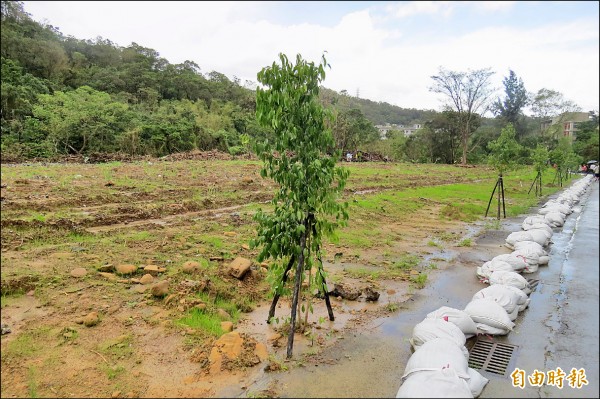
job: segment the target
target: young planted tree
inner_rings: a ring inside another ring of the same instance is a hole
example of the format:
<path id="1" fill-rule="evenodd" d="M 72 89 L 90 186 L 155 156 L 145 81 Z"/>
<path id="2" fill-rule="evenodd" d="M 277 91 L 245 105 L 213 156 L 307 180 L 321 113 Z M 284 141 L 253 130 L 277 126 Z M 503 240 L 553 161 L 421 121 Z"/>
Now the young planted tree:
<path id="1" fill-rule="evenodd" d="M 256 142 L 256 154 L 263 162 L 260 176 L 272 178 L 280 187 L 272 201 L 274 208 L 273 213 L 257 212 L 255 218 L 258 223 L 257 238 L 251 242 L 252 247 L 262 247 L 257 259 L 261 262 L 269 258 L 275 261 L 270 273 L 274 297 L 267 322 L 272 321 L 277 301 L 282 294 L 289 293 L 285 286 L 289 271 L 295 266 L 289 336 L 287 346 L 287 357 L 291 358 L 302 283 L 308 270 L 308 287 L 316 286 L 325 298 L 330 320 L 334 319 L 327 291 L 321 255 L 322 236 L 330 234 L 348 219 L 347 203 L 340 203 L 335 200 L 344 187 L 349 173 L 346 169 L 334 166 L 341 153 L 335 151 L 331 131 L 327 129 L 325 120 L 332 115 L 323 108 L 319 101 L 319 85 L 325 77 L 326 60 L 324 56 L 319 66 L 304 60 L 298 53 L 295 65 L 290 63 L 285 55 L 279 54 L 280 64 L 275 63 L 262 69 L 257 75 L 258 80 L 265 88 L 257 88 L 256 107 L 257 119 L 263 126 L 273 128 L 274 134 L 272 141 Z M 306 313 L 312 308 L 309 300 L 305 307 Z M 316 271 L 312 274 L 313 266 Z"/>
<path id="2" fill-rule="evenodd" d="M 500 210 L 502 205 L 504 219 L 506 216 L 504 194 L 503 176 L 504 172 L 514 168 L 516 165 L 516 159 L 521 147 L 516 140 L 516 133 L 512 124 L 508 123 L 502 130 L 500 135 L 497 140 L 492 141 L 488 143 L 488 148 L 491 152 L 488 158 L 488 163 L 498 171 L 498 179 L 491 196 L 486 211 L 486 218 L 496 189 L 498 189 L 498 201 L 497 218 L 500 219 Z"/>
<path id="3" fill-rule="evenodd" d="M 553 178 L 553 183 L 557 181 L 560 187 L 562 187 L 564 182 L 569 176 L 569 169 L 577 169 L 582 159 L 582 158 L 573 152 L 571 141 L 568 137 L 563 137 L 558 141 L 558 145 L 554 149 L 550 151 L 550 158 L 554 165 L 556 165 L 556 172 L 554 180 Z"/>
<path id="4" fill-rule="evenodd" d="M 536 148 L 532 153 L 532 157 L 533 163 L 534 168 L 537 173 L 533 183 L 528 192 L 528 195 L 535 183 L 536 190 L 535 192 L 536 196 L 542 196 L 542 176 L 544 171 L 547 167 L 548 162 L 550 154 L 546 147 L 540 144 L 538 144 Z"/>

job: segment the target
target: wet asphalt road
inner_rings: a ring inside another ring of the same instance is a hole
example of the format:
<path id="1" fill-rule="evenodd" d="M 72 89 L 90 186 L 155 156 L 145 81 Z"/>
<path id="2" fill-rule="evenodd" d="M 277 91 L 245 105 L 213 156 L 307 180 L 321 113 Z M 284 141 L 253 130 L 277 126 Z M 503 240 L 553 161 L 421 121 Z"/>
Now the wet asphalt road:
<path id="1" fill-rule="evenodd" d="M 524 398 L 599 398 L 599 267 L 599 184 L 593 182 L 561 230 L 555 228 L 550 253 L 551 259 L 547 267 L 540 267 L 536 277 L 540 282 L 532 294 L 529 308 L 520 315 L 512 332 L 504 337 L 495 340 L 519 346 L 508 374 L 518 368 L 524 371 L 527 378 L 536 370 L 544 373 L 546 380 L 541 386 L 532 386 L 528 380 L 523 388 L 513 386 L 512 377 L 497 377 L 489 373 L 482 373 L 491 380 L 480 397 L 485 398 L 499 397 Z M 562 389 L 548 382 L 548 372 L 556 372 L 559 367 L 566 374 Z M 567 377 L 573 368 L 577 370 L 584 369 L 587 386 L 580 380 L 581 386 L 574 380 L 575 387 L 571 386 Z"/>

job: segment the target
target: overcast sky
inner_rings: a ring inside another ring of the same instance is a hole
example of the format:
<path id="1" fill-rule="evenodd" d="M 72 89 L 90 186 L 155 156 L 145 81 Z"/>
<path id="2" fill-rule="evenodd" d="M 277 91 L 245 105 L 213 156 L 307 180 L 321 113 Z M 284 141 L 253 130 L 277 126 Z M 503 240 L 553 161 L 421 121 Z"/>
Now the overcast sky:
<path id="1" fill-rule="evenodd" d="M 442 97 L 427 90 L 440 67 L 458 71 L 491 67 L 494 72 L 494 84 L 502 95 L 502 80 L 511 68 L 522 80 L 530 93 L 545 88 L 559 91 L 586 111 L 599 109 L 599 3 L 595 1 L 571 2 L 488 2 L 447 2 L 443 1 L 391 2 L 159 2 L 24 1 L 25 9 L 35 20 L 53 25 L 63 33 L 81 39 L 93 39 L 100 36 L 120 46 L 127 46 L 133 42 L 156 50 L 173 65 L 188 60 L 196 61 L 204 74 L 214 70 L 233 78 L 255 81 L 257 72 L 277 59 L 278 53 L 283 52 L 292 60 L 298 52 L 306 59 L 318 62 L 324 51 L 331 67 L 324 82 L 325 87 L 377 101 L 383 101 L 406 108 L 441 110 Z"/>

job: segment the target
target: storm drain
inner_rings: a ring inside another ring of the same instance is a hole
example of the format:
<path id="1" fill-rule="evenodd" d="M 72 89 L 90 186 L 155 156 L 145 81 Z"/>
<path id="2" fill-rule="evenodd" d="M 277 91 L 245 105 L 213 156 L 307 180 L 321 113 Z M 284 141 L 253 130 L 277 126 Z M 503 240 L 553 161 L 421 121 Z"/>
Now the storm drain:
<path id="1" fill-rule="evenodd" d="M 530 286 L 532 291 L 537 287 L 539 283 L 539 279 L 535 279 L 529 278 L 531 279 L 526 279 Z"/>
<path id="2" fill-rule="evenodd" d="M 482 339 L 478 339 L 470 351 L 468 364 L 471 368 L 496 374 L 501 376 L 505 376 L 509 367 L 514 359 L 518 346 L 510 344 L 489 341 Z"/>

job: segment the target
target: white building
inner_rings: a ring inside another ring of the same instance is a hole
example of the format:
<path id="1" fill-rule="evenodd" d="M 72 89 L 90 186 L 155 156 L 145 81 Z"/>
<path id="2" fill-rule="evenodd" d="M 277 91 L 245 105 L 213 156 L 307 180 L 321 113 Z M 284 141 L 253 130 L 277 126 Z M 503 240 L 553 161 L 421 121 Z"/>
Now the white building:
<path id="1" fill-rule="evenodd" d="M 402 124 L 390 124 L 388 123 L 384 125 L 374 125 L 378 130 L 380 134 L 380 138 L 383 140 L 387 139 L 387 135 L 390 130 L 394 130 L 398 131 L 403 132 L 404 136 L 408 137 L 415 133 L 418 130 L 422 128 L 422 124 L 414 124 L 406 126 Z"/>

